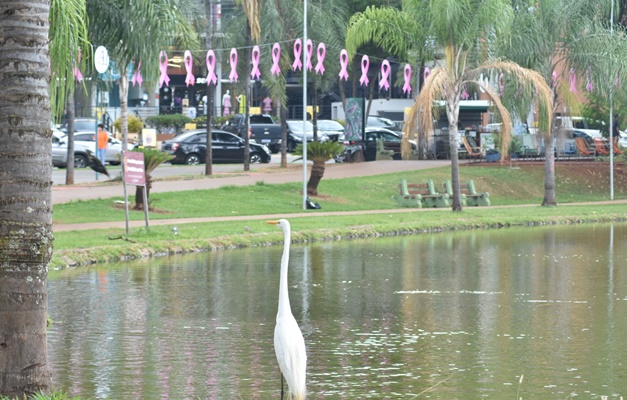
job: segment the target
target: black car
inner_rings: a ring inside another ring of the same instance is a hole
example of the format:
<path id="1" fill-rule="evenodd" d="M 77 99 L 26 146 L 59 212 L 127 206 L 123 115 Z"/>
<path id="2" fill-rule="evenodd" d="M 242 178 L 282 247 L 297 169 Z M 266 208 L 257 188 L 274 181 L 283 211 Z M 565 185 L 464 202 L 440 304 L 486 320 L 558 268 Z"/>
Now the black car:
<path id="1" fill-rule="evenodd" d="M 176 157 L 169 161 L 173 164 L 178 164 L 197 165 L 205 162 L 207 142 L 206 141 L 207 134 L 205 130 L 196 130 L 184 133 L 172 139 L 168 140 L 162 142 L 161 150 L 168 153 Z M 213 162 L 218 163 L 243 163 L 244 159 L 245 141 L 232 133 L 214 130 L 212 133 L 212 154 Z M 269 163 L 271 159 L 271 154 L 267 146 L 249 142 L 250 156 L 250 163 Z"/>
<path id="2" fill-rule="evenodd" d="M 364 157 L 366 161 L 373 161 L 376 159 L 377 145 L 377 140 L 383 140 L 384 150 L 393 150 L 393 159 L 398 160 L 402 160 L 401 150 L 402 135 L 397 132 L 384 128 L 373 128 L 367 127 L 365 130 L 365 140 L 364 142 L 365 146 Z M 413 150 L 418 149 L 415 141 L 409 140 Z"/>

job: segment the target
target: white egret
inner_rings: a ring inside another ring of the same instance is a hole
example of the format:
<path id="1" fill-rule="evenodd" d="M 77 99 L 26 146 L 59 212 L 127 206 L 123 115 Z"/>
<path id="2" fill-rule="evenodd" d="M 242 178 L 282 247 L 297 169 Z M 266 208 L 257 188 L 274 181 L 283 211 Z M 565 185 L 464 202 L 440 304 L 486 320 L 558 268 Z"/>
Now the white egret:
<path id="1" fill-rule="evenodd" d="M 284 247 L 281 262 L 278 309 L 274 334 L 274 344 L 277 360 L 282 374 L 285 379 L 291 392 L 296 400 L 303 400 L 305 396 L 306 364 L 306 350 L 302 333 L 291 311 L 288 290 L 288 273 L 289 253 L 291 241 L 291 230 L 290 223 L 284 219 L 276 221 L 268 221 L 269 224 L 278 225 L 284 234 Z M 281 389 L 281 398 L 283 398 L 283 379 Z"/>

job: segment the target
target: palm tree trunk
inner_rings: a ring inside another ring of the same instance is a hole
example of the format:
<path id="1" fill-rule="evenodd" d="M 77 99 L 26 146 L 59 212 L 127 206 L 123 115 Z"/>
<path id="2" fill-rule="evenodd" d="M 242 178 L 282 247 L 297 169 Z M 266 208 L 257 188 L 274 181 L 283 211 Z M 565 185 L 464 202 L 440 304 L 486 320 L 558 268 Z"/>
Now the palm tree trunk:
<path id="1" fill-rule="evenodd" d="M 325 166 L 324 162 L 318 162 L 314 161 L 313 165 L 311 170 L 310 177 L 307 184 L 307 194 L 314 196 L 318 194 L 317 189 L 319 184 L 323 177 L 325 170 Z"/>
<path id="2" fill-rule="evenodd" d="M 143 190 L 143 186 L 136 186 L 135 201 L 135 209 L 140 210 L 144 210 L 145 205 L 144 203 Z M 149 203 L 149 198 L 150 190 L 152 186 L 152 178 L 150 174 L 146 173 L 145 177 L 146 181 L 146 196 L 147 206 L 149 207 L 150 201 Z"/>
<path id="3" fill-rule="evenodd" d="M 0 59 L 5 67 L 0 70 L 0 82 L 2 86 L 0 93 L 0 394 L 15 398 L 24 398 L 40 391 L 49 392 L 52 383 L 47 356 L 46 331 L 48 297 L 47 288 L 47 271 L 53 248 L 51 193 L 52 177 L 51 160 L 48 40 L 49 18 L 49 0 L 1 1 L 0 11 L 3 21 L 0 25 Z"/>
<path id="4" fill-rule="evenodd" d="M 72 93 L 67 96 L 66 112 L 68 124 L 67 129 L 67 155 L 66 178 L 65 185 L 70 185 L 74 184 L 74 129 L 75 107 L 74 94 Z"/>
<path id="5" fill-rule="evenodd" d="M 460 192 L 459 162 L 458 151 L 459 136 L 458 129 L 459 101 L 459 94 L 454 92 L 453 98 L 448 100 L 446 105 L 448 121 L 449 121 L 449 141 L 451 161 L 451 179 L 453 195 L 452 211 L 462 211 L 462 206 Z"/>
<path id="6" fill-rule="evenodd" d="M 121 122 L 122 146 L 123 151 L 127 149 L 128 137 L 128 79 L 126 67 L 120 67 L 119 89 L 120 101 L 120 106 L 121 110 L 120 114 Z"/>
<path id="7" fill-rule="evenodd" d="M 557 206 L 555 191 L 555 161 L 553 147 L 553 135 L 545 135 L 543 139 L 544 140 L 545 154 L 545 185 L 544 198 L 541 206 Z"/>

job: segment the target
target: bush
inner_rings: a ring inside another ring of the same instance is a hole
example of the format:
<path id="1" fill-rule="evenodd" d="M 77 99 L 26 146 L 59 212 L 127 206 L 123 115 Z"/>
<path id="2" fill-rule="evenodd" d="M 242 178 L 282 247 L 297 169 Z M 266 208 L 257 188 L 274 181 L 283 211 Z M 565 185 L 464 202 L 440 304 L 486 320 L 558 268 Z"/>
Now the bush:
<path id="1" fill-rule="evenodd" d="M 128 121 L 128 133 L 136 133 L 140 132 L 144 125 L 142 120 L 138 116 L 132 115 L 128 115 L 127 119 Z M 114 128 L 119 132 L 121 132 L 121 116 L 113 123 Z"/>
<path id="2" fill-rule="evenodd" d="M 147 118 L 146 123 L 150 126 L 156 128 L 159 133 L 164 133 L 161 131 L 167 130 L 174 129 L 177 133 L 181 131 L 187 123 L 191 123 L 192 119 L 182 114 L 166 114 L 164 115 L 152 116 Z"/>

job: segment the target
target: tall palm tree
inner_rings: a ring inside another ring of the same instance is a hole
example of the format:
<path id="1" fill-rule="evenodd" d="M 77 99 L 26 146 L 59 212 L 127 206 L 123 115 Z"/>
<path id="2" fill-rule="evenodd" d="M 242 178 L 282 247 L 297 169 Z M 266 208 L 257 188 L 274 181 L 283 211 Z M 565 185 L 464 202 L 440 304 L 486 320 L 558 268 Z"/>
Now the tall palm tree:
<path id="1" fill-rule="evenodd" d="M 147 82 L 156 82 L 159 72 L 159 52 L 168 48 L 168 46 L 177 44 L 186 49 L 194 50 L 198 49 L 198 38 L 190 23 L 183 17 L 179 4 L 180 0 L 137 0 L 131 1 L 107 0 L 86 0 L 88 13 L 91 19 L 89 27 L 90 37 L 94 46 L 106 46 L 111 60 L 118 66 L 120 76 L 118 80 L 120 97 L 123 148 L 126 148 L 128 132 L 128 84 L 129 66 L 133 65 L 134 70 L 141 61 L 141 73 Z"/>
<path id="2" fill-rule="evenodd" d="M 483 88 L 494 103 L 502 119 L 502 127 L 501 153 L 506 154 L 511 138 L 511 123 L 509 113 L 500 100 L 498 93 L 490 87 L 479 81 L 480 74 L 492 71 L 501 71 L 507 74 L 520 84 L 525 93 L 530 93 L 537 89 L 539 102 L 547 106 L 548 114 L 552 108 L 552 91 L 537 72 L 523 68 L 512 62 L 491 59 L 489 55 L 496 39 L 507 35 L 512 16 L 512 8 L 508 0 L 430 0 L 428 11 L 432 24 L 431 32 L 436 43 L 444 49 L 445 58 L 442 64 L 434 68 L 426 81 L 413 106 L 405 128 L 407 136 L 419 125 L 419 134 L 423 135 L 433 130 L 434 108 L 438 106 L 437 102 L 443 99 L 445 112 L 448 120 L 449 141 L 452 169 L 453 211 L 462 211 L 460 192 L 458 146 L 459 141 L 458 124 L 460 98 L 464 85 L 475 85 Z"/>
<path id="3" fill-rule="evenodd" d="M 607 97 L 609 86 L 607 82 L 624 81 L 625 59 L 627 52 L 623 32 L 611 33 L 604 18 L 610 6 L 610 2 L 594 0 L 544 0 L 530 5 L 526 0 L 513 0 L 515 16 L 511 30 L 517 32 L 504 45 L 500 51 L 510 59 L 526 67 L 538 71 L 544 80 L 551 88 L 554 96 L 553 116 L 559 108 L 566 106 L 571 109 L 577 109 L 580 104 L 570 86 L 570 73 L 571 69 L 580 77 L 587 77 L 593 80 L 595 90 Z M 547 122 L 540 119 L 540 132 L 543 136 L 545 151 L 545 192 L 542 206 L 553 206 L 557 204 L 555 190 L 555 163 L 553 142 L 559 129 L 558 124 L 551 123 L 551 130 Z M 583 84 L 577 90 L 582 91 Z"/>
<path id="4" fill-rule="evenodd" d="M 25 1 L 5 1 L 0 3 L 0 80 L 2 87 L 0 94 L 0 339 L 0 395 L 21 398 L 39 390 L 48 391 L 52 383 L 47 358 L 46 343 L 47 297 L 47 269 L 52 254 L 51 159 L 51 114 L 49 94 L 49 0 L 29 0 Z"/>

